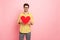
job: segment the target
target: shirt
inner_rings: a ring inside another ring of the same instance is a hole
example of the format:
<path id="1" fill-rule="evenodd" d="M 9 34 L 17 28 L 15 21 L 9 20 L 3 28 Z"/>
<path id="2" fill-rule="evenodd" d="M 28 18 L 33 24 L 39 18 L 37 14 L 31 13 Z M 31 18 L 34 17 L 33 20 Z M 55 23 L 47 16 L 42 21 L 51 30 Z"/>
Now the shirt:
<path id="1" fill-rule="evenodd" d="M 30 16 L 30 21 L 33 25 L 33 21 L 34 22 L 32 14 L 28 12 L 26 13 L 23 12 L 19 15 L 18 20 L 18 24 L 20 21 L 21 25 L 20 23 L 20 28 L 19 32 L 24 33 L 32 32 L 31 31 L 30 27 L 31 28 L 29 24 L 25 24 L 25 25 L 22 23 L 21 16 L 26 16 L 24 17 L 29 16 Z"/>

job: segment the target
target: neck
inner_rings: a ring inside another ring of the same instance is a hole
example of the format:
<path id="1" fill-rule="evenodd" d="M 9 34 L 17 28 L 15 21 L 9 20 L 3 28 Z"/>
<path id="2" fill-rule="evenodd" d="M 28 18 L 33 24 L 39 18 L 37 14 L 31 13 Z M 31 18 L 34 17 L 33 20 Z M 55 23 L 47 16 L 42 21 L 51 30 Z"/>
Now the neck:
<path id="1" fill-rule="evenodd" d="M 27 12 L 29 11 L 25 11 L 23 12 Z"/>
<path id="2" fill-rule="evenodd" d="M 28 13 L 28 11 L 23 11 L 26 13 Z"/>

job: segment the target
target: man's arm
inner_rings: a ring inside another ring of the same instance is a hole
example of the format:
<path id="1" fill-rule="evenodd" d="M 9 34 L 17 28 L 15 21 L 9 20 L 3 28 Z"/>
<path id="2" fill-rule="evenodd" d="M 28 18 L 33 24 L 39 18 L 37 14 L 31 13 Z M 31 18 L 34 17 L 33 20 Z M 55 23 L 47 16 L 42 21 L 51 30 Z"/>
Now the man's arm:
<path id="1" fill-rule="evenodd" d="M 20 24 L 22 23 L 21 18 L 20 20 L 21 15 L 21 13 L 18 17 L 17 23 Z"/>
<path id="2" fill-rule="evenodd" d="M 31 18 L 28 24 L 33 25 L 34 23 L 34 19 L 31 13 L 30 12 L 30 16 Z"/>

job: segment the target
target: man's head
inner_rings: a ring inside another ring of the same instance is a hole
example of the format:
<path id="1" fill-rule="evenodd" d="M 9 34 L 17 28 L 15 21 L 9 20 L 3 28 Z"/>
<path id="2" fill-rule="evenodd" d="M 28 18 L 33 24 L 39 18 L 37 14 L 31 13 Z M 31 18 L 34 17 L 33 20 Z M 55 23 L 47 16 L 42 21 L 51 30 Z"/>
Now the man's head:
<path id="1" fill-rule="evenodd" d="M 26 2 L 23 6 L 24 10 L 24 12 L 28 12 L 29 6 L 28 2 L 27 4 Z"/>

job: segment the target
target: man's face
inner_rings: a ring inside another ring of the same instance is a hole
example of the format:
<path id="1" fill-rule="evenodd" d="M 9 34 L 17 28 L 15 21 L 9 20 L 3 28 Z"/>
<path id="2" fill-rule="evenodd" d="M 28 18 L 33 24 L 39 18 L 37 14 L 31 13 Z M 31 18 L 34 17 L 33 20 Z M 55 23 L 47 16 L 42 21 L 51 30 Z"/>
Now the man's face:
<path id="1" fill-rule="evenodd" d="M 28 12 L 29 7 L 27 6 L 25 6 L 24 9 L 25 12 Z"/>

